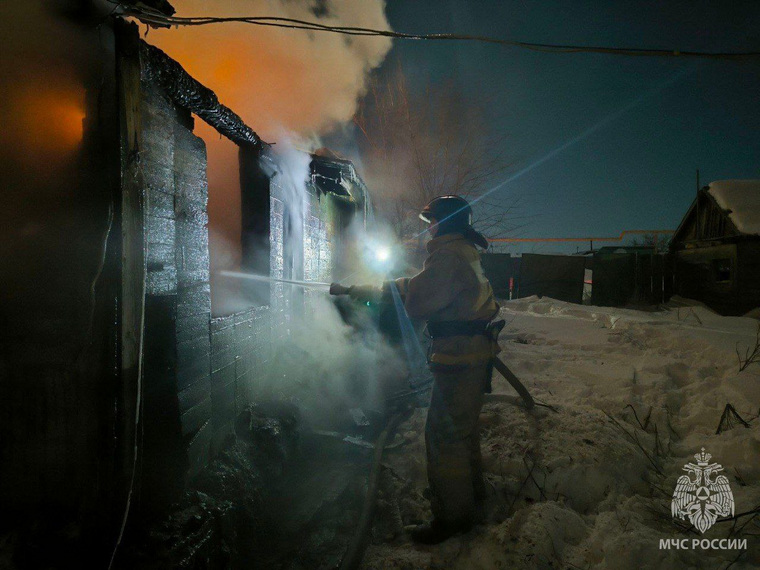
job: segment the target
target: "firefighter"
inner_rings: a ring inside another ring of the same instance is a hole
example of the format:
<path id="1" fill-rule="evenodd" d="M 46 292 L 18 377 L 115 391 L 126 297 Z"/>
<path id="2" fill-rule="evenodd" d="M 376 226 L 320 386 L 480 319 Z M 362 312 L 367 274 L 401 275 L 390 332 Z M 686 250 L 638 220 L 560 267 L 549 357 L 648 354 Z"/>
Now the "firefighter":
<path id="1" fill-rule="evenodd" d="M 481 265 L 478 247 L 487 248 L 488 241 L 472 227 L 472 209 L 462 197 L 449 195 L 436 198 L 423 209 L 419 217 L 429 224 L 428 230 L 432 237 L 427 246 L 428 256 L 420 273 L 410 278 L 402 278 L 384 284 L 384 288 L 397 286 L 410 317 L 426 320 L 432 344 L 428 362 L 435 379 L 425 430 L 428 479 L 433 520 L 411 530 L 412 539 L 428 544 L 439 543 L 455 534 L 469 530 L 476 520 L 477 503 L 486 497 L 482 471 L 478 421 L 485 391 L 490 391 L 491 362 L 497 348 L 489 332 L 489 323 L 497 315 L 499 308 Z M 374 296 L 371 288 L 360 286 L 347 288 L 334 284 L 330 292 L 334 294 L 346 293 L 362 301 Z"/>

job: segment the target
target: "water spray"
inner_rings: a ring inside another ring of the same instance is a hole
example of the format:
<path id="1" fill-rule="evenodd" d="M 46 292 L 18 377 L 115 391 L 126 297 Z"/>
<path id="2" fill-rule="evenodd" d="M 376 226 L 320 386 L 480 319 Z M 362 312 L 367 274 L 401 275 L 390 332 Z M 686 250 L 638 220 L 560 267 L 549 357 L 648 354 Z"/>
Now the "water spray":
<path id="1" fill-rule="evenodd" d="M 409 317 L 397 286 L 395 282 L 391 281 L 390 288 L 402 336 L 402 342 L 407 358 L 407 362 L 410 373 L 409 383 L 413 390 L 429 385 L 432 381 L 432 377 L 428 369 L 426 356 L 423 352 L 413 325 Z"/>
<path id="2" fill-rule="evenodd" d="M 228 277 L 272 283 L 282 283 L 304 288 L 329 288 L 331 283 L 284 279 L 250 273 L 237 272 L 224 270 L 218 273 L 221 275 Z"/>

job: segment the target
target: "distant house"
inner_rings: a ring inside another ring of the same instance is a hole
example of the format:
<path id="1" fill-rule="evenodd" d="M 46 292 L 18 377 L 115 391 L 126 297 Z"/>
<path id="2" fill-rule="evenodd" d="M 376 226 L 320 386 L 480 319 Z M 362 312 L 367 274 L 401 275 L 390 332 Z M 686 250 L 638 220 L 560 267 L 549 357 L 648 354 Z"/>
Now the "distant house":
<path id="1" fill-rule="evenodd" d="M 701 301 L 720 313 L 727 315 L 740 315 L 760 305 L 760 180 L 727 180 L 714 182 L 700 190 L 674 235 L 671 244 L 674 261 L 674 293 Z"/>

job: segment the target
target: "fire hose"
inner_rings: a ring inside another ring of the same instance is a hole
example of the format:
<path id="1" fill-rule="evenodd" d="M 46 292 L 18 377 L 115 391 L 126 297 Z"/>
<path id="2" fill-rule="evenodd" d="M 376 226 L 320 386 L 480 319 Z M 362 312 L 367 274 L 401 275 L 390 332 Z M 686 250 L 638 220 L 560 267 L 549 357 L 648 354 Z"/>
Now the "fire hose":
<path id="1" fill-rule="evenodd" d="M 532 409 L 535 405 L 534 400 L 527 389 L 501 359 L 495 356 L 493 358 L 493 366 L 510 384 L 518 393 L 521 397 L 525 405 L 528 410 Z"/>
<path id="2" fill-rule="evenodd" d="M 391 415 L 376 442 L 374 448 L 373 462 L 370 472 L 367 489 L 363 506 L 357 529 L 347 550 L 340 563 L 339 570 L 355 570 L 360 565 L 366 549 L 375 509 L 381 469 L 381 461 L 389 437 L 402 420 L 405 412 L 399 411 Z M 494 354 L 492 358 L 491 364 L 510 384 L 518 393 L 522 399 L 524 406 L 529 410 L 533 408 L 535 403 L 529 392 L 504 362 Z M 350 294 L 350 288 L 333 282 L 329 291 L 331 295 L 343 295 Z M 430 383 L 390 399 L 397 401 L 430 389 Z M 495 342 L 504 324 L 504 320 L 493 324 L 488 334 L 493 336 Z"/>
<path id="3" fill-rule="evenodd" d="M 358 525 L 351 542 L 337 570 L 355 570 L 361 564 L 368 542 L 368 535 L 375 512 L 381 467 L 381 462 L 389 437 L 401 422 L 405 415 L 405 411 L 399 411 L 390 416 L 390 417 L 374 446 L 373 460 L 370 472 L 367 489 Z M 529 411 L 536 404 L 526 388 L 504 363 L 499 358 L 494 357 L 493 365 L 496 370 L 505 377 L 521 397 L 524 405 Z M 398 399 L 416 394 L 431 387 L 427 386 L 398 396 L 392 399 Z"/>
<path id="4" fill-rule="evenodd" d="M 356 531 L 339 567 L 339 570 L 354 570 L 359 567 L 365 552 L 368 540 L 368 534 L 374 515 L 381 468 L 381 462 L 388 439 L 405 415 L 404 411 L 393 413 L 374 445 L 373 461 L 362 511 Z"/>
<path id="5" fill-rule="evenodd" d="M 522 383 L 503 361 L 494 353 L 492 357 L 491 364 L 509 383 L 515 389 L 522 399 L 526 408 L 529 410 L 536 406 L 534 400 L 526 388 Z M 498 340 L 498 337 L 505 324 L 504 320 L 494 321 L 488 326 L 486 333 L 492 340 L 495 346 Z M 341 285 L 337 283 L 332 283 L 328 292 L 332 295 L 350 295 L 352 288 Z M 490 386 L 488 390 L 490 393 Z"/>

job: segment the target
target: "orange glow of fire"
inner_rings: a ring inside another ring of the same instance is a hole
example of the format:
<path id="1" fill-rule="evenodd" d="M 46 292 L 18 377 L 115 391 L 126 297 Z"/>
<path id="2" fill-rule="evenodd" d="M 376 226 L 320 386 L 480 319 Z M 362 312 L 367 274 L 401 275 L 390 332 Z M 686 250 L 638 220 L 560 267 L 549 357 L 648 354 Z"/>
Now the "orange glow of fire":
<path id="1" fill-rule="evenodd" d="M 85 116 L 83 105 L 84 91 L 69 90 L 65 91 L 47 90 L 36 90 L 17 93 L 10 99 L 9 123 L 8 127 L 13 135 L 13 148 L 4 149 L 12 154 L 28 157 L 44 157 L 48 160 L 64 160 L 78 149 L 83 137 L 83 123 Z"/>
<path id="2" fill-rule="evenodd" d="M 327 78 L 310 69 L 302 54 L 296 50 L 291 54 L 287 48 L 288 44 L 275 46 L 250 41 L 250 30 L 244 30 L 238 39 L 233 33 L 224 37 L 224 50 L 208 53 L 199 52 L 197 42 L 190 42 L 180 36 L 157 36 L 155 43 L 183 65 L 189 74 L 214 91 L 222 103 L 233 109 L 266 140 L 276 140 L 284 130 L 299 133 L 310 133 L 323 127 L 325 123 L 325 108 L 333 104 L 324 102 L 330 98 L 323 93 L 328 90 L 320 83 L 336 84 L 335 78 Z"/>

